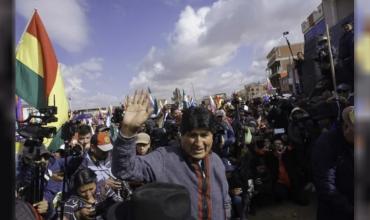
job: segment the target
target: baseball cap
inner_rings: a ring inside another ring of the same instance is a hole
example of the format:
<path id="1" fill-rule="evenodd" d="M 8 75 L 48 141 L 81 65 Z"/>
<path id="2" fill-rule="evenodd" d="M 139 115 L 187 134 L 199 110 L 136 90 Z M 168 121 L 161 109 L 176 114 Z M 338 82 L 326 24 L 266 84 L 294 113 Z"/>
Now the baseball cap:
<path id="1" fill-rule="evenodd" d="M 137 134 L 137 137 L 136 144 L 140 143 L 145 144 L 149 144 L 150 142 L 150 136 L 146 133 L 142 133 L 144 132 Z"/>
<path id="2" fill-rule="evenodd" d="M 97 135 L 97 146 L 100 150 L 105 151 L 109 151 L 113 149 L 113 146 L 110 139 L 109 132 L 105 131 L 103 132 L 98 132 Z"/>

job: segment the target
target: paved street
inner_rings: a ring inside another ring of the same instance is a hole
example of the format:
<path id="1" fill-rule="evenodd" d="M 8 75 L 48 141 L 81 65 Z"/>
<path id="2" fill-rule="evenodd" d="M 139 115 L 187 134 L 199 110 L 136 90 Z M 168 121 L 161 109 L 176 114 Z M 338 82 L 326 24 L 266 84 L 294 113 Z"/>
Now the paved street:
<path id="1" fill-rule="evenodd" d="M 250 220 L 315 220 L 317 202 L 315 193 L 313 194 L 311 200 L 310 206 L 300 206 L 295 204 L 291 202 L 284 202 L 280 204 L 275 204 L 270 206 L 262 207 L 258 208 L 255 216 L 251 216 L 247 219 Z"/>

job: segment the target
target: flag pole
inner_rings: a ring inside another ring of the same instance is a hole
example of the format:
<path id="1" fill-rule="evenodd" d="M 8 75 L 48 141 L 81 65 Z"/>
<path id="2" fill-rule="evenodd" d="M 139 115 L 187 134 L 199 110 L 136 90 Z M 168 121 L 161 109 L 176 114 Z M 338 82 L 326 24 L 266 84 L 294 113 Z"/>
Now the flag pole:
<path id="1" fill-rule="evenodd" d="M 197 98 L 196 100 L 195 92 L 194 88 L 193 83 L 191 83 L 193 92 L 194 99 L 197 104 Z"/>
<path id="2" fill-rule="evenodd" d="M 333 87 L 333 92 L 336 103 L 338 108 L 337 119 L 339 121 L 341 116 L 341 112 L 340 108 L 339 97 L 337 91 L 336 79 L 335 70 L 334 64 L 332 51 L 330 34 L 329 29 L 329 25 L 328 27 L 325 11 L 325 4 L 322 4 L 323 9 L 323 13 L 325 21 L 326 34 L 328 43 L 328 47 L 329 53 L 331 70 Z"/>
<path id="3" fill-rule="evenodd" d="M 331 48 L 331 40 L 329 30 L 328 24 L 326 24 L 326 34 L 328 39 L 328 43 L 330 58 L 331 71 L 332 75 L 333 84 L 334 92 L 337 99 L 337 95 L 336 90 L 337 92 L 336 78 L 334 65 L 333 56 Z"/>
<path id="4" fill-rule="evenodd" d="M 328 24 L 326 24 L 326 33 L 328 41 L 328 46 L 330 61 L 331 71 L 332 75 L 333 87 L 334 91 L 333 91 L 336 102 L 338 109 L 337 119 L 339 122 L 341 115 L 341 110 L 339 101 L 339 97 L 337 91 L 336 78 L 334 64 L 332 50 L 331 45 L 331 41 Z"/>
<path id="5" fill-rule="evenodd" d="M 25 34 L 28 27 L 34 15 L 37 11 L 37 8 L 34 8 L 34 9 L 31 16 L 28 20 L 27 24 L 24 29 L 24 30 L 18 42 L 16 49 L 16 53 L 17 53 L 20 43 L 23 39 L 24 35 Z"/>

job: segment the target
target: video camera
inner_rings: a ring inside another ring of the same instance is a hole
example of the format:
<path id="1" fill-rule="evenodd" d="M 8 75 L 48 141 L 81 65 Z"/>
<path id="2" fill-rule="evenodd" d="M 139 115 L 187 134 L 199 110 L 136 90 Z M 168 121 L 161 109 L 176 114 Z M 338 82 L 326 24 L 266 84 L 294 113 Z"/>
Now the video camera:
<path id="1" fill-rule="evenodd" d="M 57 107 L 55 106 L 47 106 L 49 107 L 39 109 L 39 115 L 31 114 L 29 116 L 25 121 L 19 122 L 19 127 L 17 131 L 21 136 L 27 139 L 36 140 L 41 144 L 43 140 L 44 137 L 49 138 L 53 137 L 53 136 L 56 132 L 56 127 L 47 127 L 43 126 L 45 125 L 52 122 L 56 122 L 58 120 L 55 116 L 57 113 Z"/>
<path id="2" fill-rule="evenodd" d="M 80 126 L 80 121 L 72 120 L 71 120 L 62 125 L 61 132 L 61 139 L 63 139 L 65 141 L 70 141 L 77 131 L 78 129 L 79 124 Z"/>
<path id="3" fill-rule="evenodd" d="M 18 134 L 26 139 L 24 145 L 24 146 L 28 148 L 23 155 L 22 160 L 23 162 L 20 166 L 27 170 L 27 175 L 29 176 L 29 180 L 23 179 L 20 184 L 23 186 L 18 189 L 19 194 L 27 201 L 33 203 L 41 201 L 42 199 L 44 183 L 46 180 L 44 176 L 46 168 L 44 163 L 41 159 L 45 151 L 42 145 L 43 139 L 53 137 L 56 132 L 56 127 L 50 127 L 44 126 L 49 123 L 57 121 L 57 106 L 49 106 L 47 107 L 38 109 L 38 114 L 30 114 L 26 120 L 18 122 L 19 127 L 17 130 Z M 45 158 L 47 161 L 48 157 Z"/>

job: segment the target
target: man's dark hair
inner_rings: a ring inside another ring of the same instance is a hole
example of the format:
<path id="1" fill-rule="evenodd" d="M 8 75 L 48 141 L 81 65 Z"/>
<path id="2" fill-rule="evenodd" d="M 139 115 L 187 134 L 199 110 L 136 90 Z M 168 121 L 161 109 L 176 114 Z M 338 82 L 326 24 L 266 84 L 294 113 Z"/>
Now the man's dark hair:
<path id="1" fill-rule="evenodd" d="M 95 173 L 89 168 L 83 168 L 79 170 L 78 170 L 74 176 L 73 186 L 76 191 L 77 191 L 78 188 L 84 185 L 96 182 L 97 178 Z"/>
<path id="2" fill-rule="evenodd" d="M 194 129 L 201 128 L 210 130 L 213 133 L 215 133 L 216 126 L 216 122 L 217 123 L 213 114 L 206 109 L 202 107 L 194 107 L 187 109 L 183 112 L 181 124 L 180 129 L 181 134 L 184 135 L 185 133 L 190 131 Z"/>
<path id="3" fill-rule="evenodd" d="M 91 133 L 91 127 L 89 125 L 83 124 L 84 125 L 80 125 L 78 128 L 78 134 L 83 136 Z"/>

